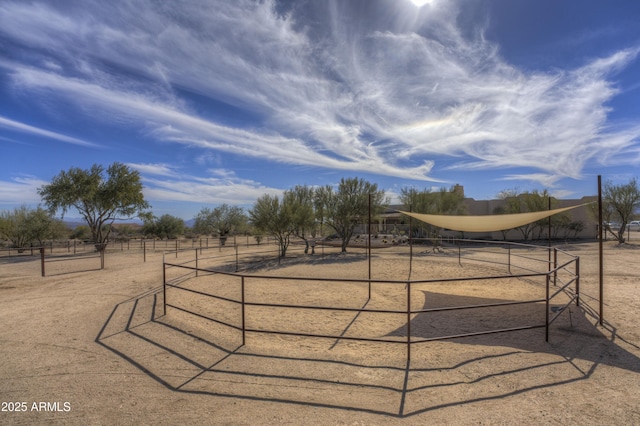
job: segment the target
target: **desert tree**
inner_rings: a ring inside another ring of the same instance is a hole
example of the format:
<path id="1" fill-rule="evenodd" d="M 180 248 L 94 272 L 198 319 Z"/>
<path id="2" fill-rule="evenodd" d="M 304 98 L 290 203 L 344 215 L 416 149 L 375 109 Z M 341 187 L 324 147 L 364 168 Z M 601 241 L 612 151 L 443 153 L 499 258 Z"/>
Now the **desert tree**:
<path id="1" fill-rule="evenodd" d="M 144 235 L 156 237 L 162 239 L 174 239 L 184 234 L 185 228 L 185 224 L 183 219 L 167 214 L 165 214 L 158 218 L 154 216 L 150 218 L 145 218 L 142 230 Z"/>
<path id="2" fill-rule="evenodd" d="M 294 232 L 294 221 L 291 203 L 284 202 L 286 197 L 281 198 L 274 195 L 265 194 L 257 199 L 253 206 L 249 211 L 249 217 L 252 224 L 257 230 L 273 237 L 278 241 L 280 258 L 285 256 L 289 245 L 291 236 Z"/>
<path id="3" fill-rule="evenodd" d="M 380 214 L 387 203 L 384 191 L 377 188 L 377 184 L 373 184 L 361 178 L 342 178 L 336 190 L 333 186 L 329 185 L 316 189 L 316 199 L 315 204 L 322 217 L 322 222 L 331 227 L 342 240 L 341 251 L 345 252 L 357 224 L 367 223 L 369 212 L 369 196 L 371 196 L 371 213 L 372 217 Z"/>
<path id="4" fill-rule="evenodd" d="M 449 189 L 445 188 L 441 188 L 437 191 L 427 188 L 421 190 L 411 187 L 401 188 L 400 201 L 408 208 L 410 207 L 412 212 L 427 214 L 452 215 L 460 215 L 465 214 L 466 210 L 463 203 L 464 199 L 464 195 L 461 191 L 457 191 L 455 186 Z M 420 235 L 432 235 L 438 233 L 440 229 L 436 229 L 431 225 L 420 222 L 416 227 L 416 233 Z"/>
<path id="5" fill-rule="evenodd" d="M 0 215 L 0 236 L 10 242 L 15 247 L 21 250 L 31 243 L 36 241 L 41 247 L 46 240 L 59 238 L 64 236 L 67 229 L 63 222 L 55 218 L 44 209 L 39 206 L 34 210 L 24 205 L 14 209 L 13 211 L 3 211 Z"/>
<path id="6" fill-rule="evenodd" d="M 56 239 L 68 236 L 70 234 L 69 230 L 62 220 L 57 219 L 50 214 L 47 210 L 38 206 L 36 209 L 31 211 L 28 218 L 28 226 L 31 231 L 32 239 L 36 241 L 41 247 L 46 240 Z"/>
<path id="7" fill-rule="evenodd" d="M 493 214 L 515 214 L 548 210 L 549 206 L 550 195 L 546 189 L 541 192 L 536 190 L 519 193 L 517 189 L 501 191 L 496 198 L 503 200 L 504 204 L 494 210 Z M 516 228 L 522 235 L 522 239 L 526 241 L 534 238 L 536 232 L 539 238 L 542 234 L 544 227 L 548 225 L 548 219 L 527 224 Z M 555 200 L 551 198 L 552 208 L 556 204 Z M 508 230 L 504 230 L 502 235 L 506 240 L 506 234 Z"/>
<path id="8" fill-rule="evenodd" d="M 2 211 L 0 214 L 0 236 L 4 239 L 10 242 L 12 246 L 18 248 L 21 253 L 32 239 L 32 233 L 29 227 L 29 219 L 30 211 L 26 205 L 16 208 L 12 211 Z"/>
<path id="9" fill-rule="evenodd" d="M 627 184 L 622 184 L 616 185 L 609 181 L 604 185 L 602 193 L 603 213 L 605 224 L 605 229 L 612 233 L 620 244 L 626 242 L 625 233 L 628 223 L 632 220 L 634 212 L 640 203 L 640 189 L 636 178 L 632 178 Z M 616 221 L 620 224 L 619 229 L 611 229 L 609 222 Z"/>
<path id="10" fill-rule="evenodd" d="M 520 213 L 535 212 L 558 208 L 558 200 L 550 195 L 547 189 L 540 191 L 539 190 L 527 191 L 520 193 L 516 190 L 505 190 L 499 193 L 497 198 L 504 200 L 504 204 L 495 208 L 493 214 L 515 214 Z M 572 221 L 572 215 L 568 212 L 562 212 L 541 220 L 515 228 L 520 232 L 524 240 L 535 239 L 542 239 L 551 224 L 551 234 L 546 238 L 558 238 L 563 230 L 563 238 L 568 238 L 572 232 L 575 235 L 584 228 L 584 224 L 579 221 Z M 502 233 L 505 240 L 508 230 L 503 230 Z"/>
<path id="11" fill-rule="evenodd" d="M 87 240 L 92 237 L 91 236 L 91 231 L 88 226 L 84 225 L 80 225 L 73 229 L 73 230 L 70 235 L 70 238 L 74 239 L 83 240 Z"/>
<path id="12" fill-rule="evenodd" d="M 535 190 L 528 192 L 524 192 L 520 197 L 525 207 L 525 212 L 534 212 L 548 210 L 556 208 L 558 203 L 556 199 L 551 197 L 547 189 L 542 190 L 544 191 Z M 570 221 L 570 216 L 566 212 L 562 214 L 558 214 L 535 222 L 531 225 L 531 235 L 536 237 L 538 239 L 542 239 L 544 231 L 548 230 L 550 221 L 552 226 L 561 227 L 564 221 Z"/>
<path id="13" fill-rule="evenodd" d="M 215 235 L 219 236 L 222 244 L 224 244 L 228 235 L 246 227 L 247 217 L 242 208 L 238 206 L 230 206 L 225 203 L 213 209 L 203 207 L 196 217 L 193 229 L 195 233 L 206 235 Z"/>
<path id="14" fill-rule="evenodd" d="M 72 207 L 80 214 L 90 229 L 96 249 L 103 250 L 108 242 L 113 223 L 117 220 L 131 219 L 142 214 L 150 205 L 145 201 L 142 191 L 142 185 L 139 172 L 131 169 L 125 165 L 117 162 L 107 167 L 106 174 L 103 166 L 95 164 L 89 169 L 71 168 L 67 171 L 62 171 L 52 179 L 52 183 L 39 187 L 38 192 L 51 214 L 61 211 L 63 217 Z"/>
<path id="15" fill-rule="evenodd" d="M 309 245 L 309 238 L 315 236 L 316 231 L 316 221 L 314 207 L 315 191 L 312 187 L 305 185 L 297 185 L 289 190 L 285 191 L 283 198 L 283 203 L 291 213 L 292 234 L 301 239 L 305 242 L 305 254 L 308 253 Z"/>
<path id="16" fill-rule="evenodd" d="M 120 224 L 113 227 L 113 232 L 117 234 L 118 239 L 122 240 L 126 240 L 130 239 L 133 235 L 137 233 L 136 228 L 131 224 Z M 143 224 L 145 219 L 143 216 Z"/>

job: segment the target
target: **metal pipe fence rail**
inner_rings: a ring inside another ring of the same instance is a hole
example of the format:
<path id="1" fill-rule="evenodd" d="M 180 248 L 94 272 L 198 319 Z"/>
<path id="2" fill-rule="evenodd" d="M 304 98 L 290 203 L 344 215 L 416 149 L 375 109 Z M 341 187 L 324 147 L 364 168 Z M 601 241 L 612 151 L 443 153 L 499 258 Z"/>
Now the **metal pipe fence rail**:
<path id="1" fill-rule="evenodd" d="M 56 263 L 69 265 L 72 261 L 75 266 L 62 266 L 57 269 L 59 269 L 58 274 L 76 272 L 82 272 L 90 270 L 104 269 L 105 263 L 105 254 L 104 250 L 98 250 L 92 254 L 88 254 L 84 252 L 80 254 L 75 253 L 71 254 L 56 255 L 50 254 L 47 257 L 45 247 L 36 248 L 40 254 L 41 277 L 45 277 L 47 274 L 47 269 L 52 267 L 45 266 L 48 264 L 54 264 Z M 99 259 L 99 264 L 92 268 L 92 263 L 85 261 L 88 259 Z M 82 262 L 81 266 L 77 266 L 76 262 Z"/>
<path id="2" fill-rule="evenodd" d="M 195 260 L 175 264 L 163 259 L 163 306 L 165 316 L 168 307 L 240 331 L 243 346 L 249 333 L 258 333 L 291 336 L 399 344 L 406 345 L 407 362 L 411 361 L 412 345 L 428 342 L 539 328 L 545 328 L 545 341 L 549 340 L 549 327 L 571 303 L 579 304 L 579 257 L 562 252 L 570 259 L 558 266 L 557 261 L 559 250 L 553 249 L 554 263 L 545 272 L 529 272 L 459 278 L 445 278 L 416 280 L 348 279 L 344 278 L 284 276 L 263 275 L 229 271 L 214 267 L 204 268 L 195 265 Z M 323 332 L 311 333 L 275 328 L 249 326 L 246 322 L 247 316 L 253 308 L 268 308 L 303 311 L 345 312 L 357 314 L 390 315 L 400 315 L 406 318 L 406 336 L 376 337 L 364 335 L 349 335 Z M 471 281 L 504 282 L 515 280 L 540 280 L 545 282 L 540 288 L 545 294 L 533 299 L 418 309 L 412 306 L 412 298 L 417 290 L 435 283 Z M 509 324 L 493 329 L 441 335 L 429 337 L 415 335 L 412 331 L 412 319 L 418 315 L 430 315 L 451 311 L 469 311 L 531 304 L 537 313 L 536 306 L 541 304 L 538 319 L 523 325 L 513 326 Z M 368 297 L 363 294 L 362 298 L 365 302 L 363 307 L 268 302 L 248 300 L 247 292 L 252 286 L 295 281 L 299 284 L 308 283 L 354 284 L 368 287 Z M 178 294 L 183 292 L 221 302 L 230 307 L 235 306 L 237 321 L 231 321 L 215 314 L 196 312 L 192 307 L 173 302 L 167 298 L 167 289 Z M 391 309 L 375 309 L 366 307 L 371 300 L 371 286 L 389 285 L 404 292 L 405 306 Z M 188 284 L 197 280 L 200 274 L 213 275 L 224 282 L 224 289 L 234 288 L 235 296 L 217 294 L 210 289 L 189 288 Z M 554 308 L 555 315 L 551 315 L 551 303 L 563 293 L 569 300 Z M 167 279 L 167 270 L 183 269 L 188 272 Z"/>
<path id="3" fill-rule="evenodd" d="M 116 239 L 109 241 L 106 246 L 106 252 L 126 251 L 163 252 L 169 250 L 177 250 L 197 248 L 203 250 L 215 249 L 236 245 L 245 247 L 254 246 L 264 246 L 273 245 L 275 241 L 272 237 L 263 237 L 259 245 L 252 236 L 231 236 L 227 238 L 226 243 L 222 245 L 221 238 L 215 237 L 169 239 L 162 240 L 146 238 Z M 96 251 L 96 243 L 89 240 L 67 239 L 69 240 L 54 240 L 46 241 L 41 244 L 33 244 L 22 247 L 0 247 L 0 257 L 35 256 L 40 256 L 40 248 L 44 248 L 48 254 L 74 254 L 92 252 Z"/>

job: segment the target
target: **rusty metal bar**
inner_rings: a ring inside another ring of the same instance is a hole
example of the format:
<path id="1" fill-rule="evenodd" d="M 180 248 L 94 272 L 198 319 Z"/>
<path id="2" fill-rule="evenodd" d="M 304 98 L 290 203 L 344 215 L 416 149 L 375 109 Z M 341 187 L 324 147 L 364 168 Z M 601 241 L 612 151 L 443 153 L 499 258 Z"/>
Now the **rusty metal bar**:
<path id="1" fill-rule="evenodd" d="M 410 365 L 411 359 L 411 281 L 407 281 L 407 286 L 406 284 L 407 292 L 407 365 Z"/>
<path id="2" fill-rule="evenodd" d="M 576 278 L 576 288 L 575 286 L 576 292 L 576 306 L 580 307 L 580 259 L 578 256 L 576 259 L 576 274 L 575 272 Z"/>
<path id="3" fill-rule="evenodd" d="M 245 320 L 246 322 L 245 299 L 245 278 L 246 277 L 242 276 L 241 281 L 241 307 L 242 319 L 241 317 L 242 323 L 242 345 L 245 345 L 246 339 L 246 325 Z"/>
<path id="4" fill-rule="evenodd" d="M 372 276 L 371 253 L 371 209 L 372 197 L 370 192 L 368 195 L 368 242 L 367 246 L 368 248 L 367 254 L 368 262 L 368 280 L 369 278 L 368 287 L 368 300 L 372 299 L 371 298 L 371 282 Z"/>
<path id="5" fill-rule="evenodd" d="M 554 286 L 557 286 L 557 281 L 558 261 L 558 255 L 557 250 L 558 249 L 554 248 L 554 258 L 553 265 L 554 273 L 554 277 L 553 282 L 554 280 Z"/>
<path id="6" fill-rule="evenodd" d="M 549 287 L 550 285 L 550 280 L 549 275 L 546 275 L 546 293 L 545 314 L 545 341 L 548 342 L 549 340 L 549 314 L 550 306 L 549 295 L 550 291 Z"/>
<path id="7" fill-rule="evenodd" d="M 44 277 L 45 275 L 45 254 L 44 247 L 40 247 L 39 252 L 40 250 L 41 260 L 41 276 Z"/>
<path id="8" fill-rule="evenodd" d="M 601 175 L 598 175 L 598 209 L 599 251 L 599 323 L 602 327 L 603 323 L 603 313 L 604 303 L 603 301 L 604 295 L 603 286 L 604 288 L 603 265 L 603 213 L 602 192 Z"/>
<path id="9" fill-rule="evenodd" d="M 198 249 L 195 249 L 195 259 L 196 277 L 200 276 L 199 275 L 199 271 L 198 262 L 199 258 L 198 257 Z"/>

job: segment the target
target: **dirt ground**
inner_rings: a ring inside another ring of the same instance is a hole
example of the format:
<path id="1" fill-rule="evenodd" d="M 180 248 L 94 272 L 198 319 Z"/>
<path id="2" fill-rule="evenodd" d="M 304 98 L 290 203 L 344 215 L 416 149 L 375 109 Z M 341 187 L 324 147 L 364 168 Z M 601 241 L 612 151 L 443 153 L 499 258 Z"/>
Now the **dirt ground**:
<path id="1" fill-rule="evenodd" d="M 550 315 L 558 315 L 545 342 L 544 319 L 547 311 L 544 303 L 514 304 L 510 302 L 545 298 L 545 278 L 534 277 L 412 284 L 374 282 L 378 280 L 417 280 L 495 275 L 504 265 L 476 260 L 504 261 L 505 252 L 464 252 L 468 257 L 459 264 L 457 248 L 449 247 L 442 253 L 416 248 L 410 264 L 406 247 L 384 252 L 373 250 L 371 298 L 367 281 L 370 265 L 361 249 L 342 255 L 320 252 L 281 263 L 269 261 L 250 269 L 253 275 L 352 279 L 344 282 L 258 278 L 245 278 L 245 328 L 252 330 L 276 330 L 334 336 L 319 338 L 248 332 L 243 346 L 240 331 L 243 316 L 236 300 L 242 296 L 240 278 L 213 273 L 180 280 L 183 269 L 169 268 L 165 277 L 176 285 L 165 292 L 169 306 L 164 313 L 162 254 L 128 251 L 107 253 L 103 271 L 97 258 L 47 262 L 47 276 L 41 278 L 39 257 L 0 258 L 0 424 L 335 424 L 344 425 L 411 424 L 526 424 L 640 425 L 640 245 L 604 243 L 604 326 L 599 325 L 598 243 L 569 244 L 559 248 L 580 257 L 580 305 L 561 310 L 569 297 L 562 291 L 552 304 Z M 514 327 L 523 330 L 427 342 L 435 337 Z M 409 302 L 412 311 L 466 305 L 503 304 L 498 307 L 405 314 Z M 276 304 L 341 307 L 345 310 L 274 308 L 260 304 Z M 513 263 L 530 264 L 529 250 L 511 252 Z M 165 256 L 169 263 L 186 263 L 194 253 Z M 408 361 L 406 337 L 410 328 L 413 343 Z M 207 298 L 201 293 L 215 294 L 225 299 Z M 202 254 L 199 267 L 208 266 Z"/>

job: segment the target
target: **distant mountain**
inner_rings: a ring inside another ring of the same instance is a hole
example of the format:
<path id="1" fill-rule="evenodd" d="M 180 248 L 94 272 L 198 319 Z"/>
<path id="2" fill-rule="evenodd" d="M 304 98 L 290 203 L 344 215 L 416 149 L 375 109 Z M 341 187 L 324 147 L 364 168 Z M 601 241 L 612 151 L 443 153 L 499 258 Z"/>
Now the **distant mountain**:
<path id="1" fill-rule="evenodd" d="M 74 231 L 78 226 L 87 226 L 87 223 L 81 218 L 64 218 L 63 223 L 68 227 Z M 133 218 L 132 220 L 120 221 L 115 221 L 113 225 L 129 225 L 133 227 L 138 227 L 142 226 L 142 222 Z"/>
<path id="2" fill-rule="evenodd" d="M 74 230 L 79 226 L 86 226 L 86 222 L 85 222 L 80 219 L 64 219 L 63 222 L 67 227 L 73 230 Z"/>

